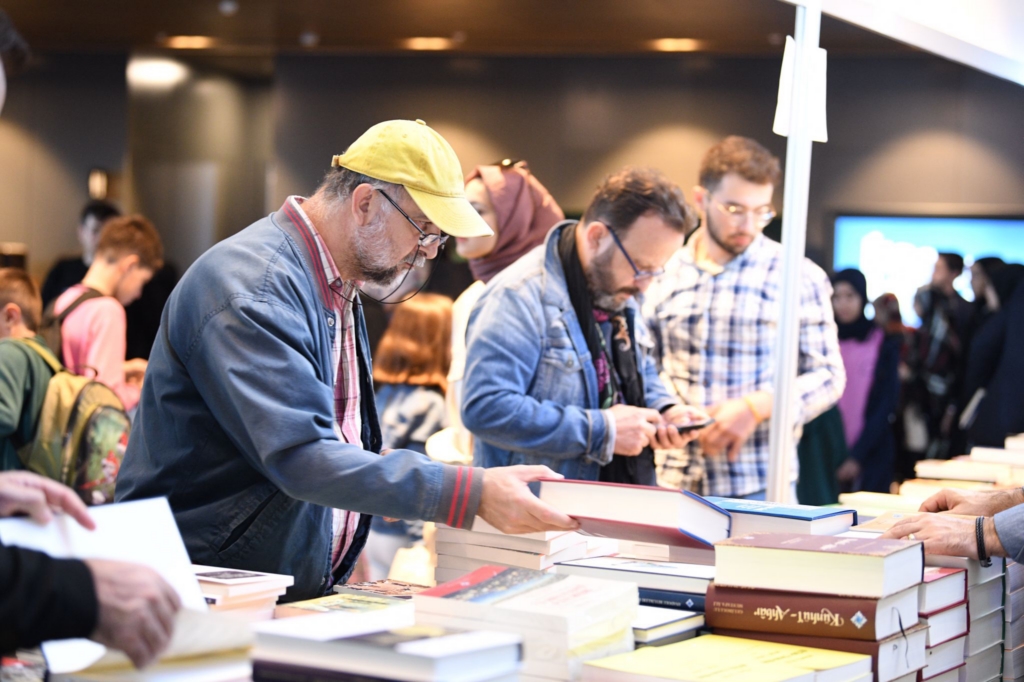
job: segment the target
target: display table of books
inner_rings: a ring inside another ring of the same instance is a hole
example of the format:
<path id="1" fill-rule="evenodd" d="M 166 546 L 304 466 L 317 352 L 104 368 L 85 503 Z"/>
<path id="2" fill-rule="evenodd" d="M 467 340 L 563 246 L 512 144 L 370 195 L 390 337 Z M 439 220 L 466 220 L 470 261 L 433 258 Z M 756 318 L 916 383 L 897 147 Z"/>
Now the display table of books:
<path id="1" fill-rule="evenodd" d="M 438 527 L 434 586 L 387 581 L 337 586 L 330 595 L 306 601 L 281 601 L 294 581 L 288 576 L 189 564 L 179 540 L 162 561 L 185 569 L 189 608 L 181 613 L 172 647 L 158 665 L 143 672 L 122 664 L 106 667 L 65 665 L 55 680 L 209 682 L 250 679 L 260 682 L 484 682 L 492 680 L 534 682 L 983 682 L 1024 679 L 1024 566 L 996 559 L 989 568 L 965 557 L 925 556 L 922 542 L 881 539 L 879 534 L 920 505 L 919 498 L 860 494 L 849 500 L 854 508 L 821 508 L 713 498 L 659 489 L 560 481 L 542 483 L 540 497 L 581 522 L 581 533 L 556 532 L 509 536 L 477 518 L 469 530 Z M 29 537 L 23 519 L 0 521 L 0 542 Z M 120 505 L 111 505 L 99 514 L 117 516 Z M 166 521 L 153 517 L 146 524 L 168 528 Z M 169 514 L 169 509 L 150 506 L 145 510 Z"/>

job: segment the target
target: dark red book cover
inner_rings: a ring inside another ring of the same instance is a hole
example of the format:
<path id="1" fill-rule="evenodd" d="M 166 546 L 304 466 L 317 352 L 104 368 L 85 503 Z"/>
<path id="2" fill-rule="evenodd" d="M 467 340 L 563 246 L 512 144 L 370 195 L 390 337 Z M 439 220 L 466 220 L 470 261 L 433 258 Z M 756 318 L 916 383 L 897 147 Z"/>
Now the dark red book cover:
<path id="1" fill-rule="evenodd" d="M 706 626 L 716 630 L 720 628 L 819 637 L 823 636 L 875 642 L 877 629 L 876 614 L 879 600 L 859 597 L 843 597 L 792 592 L 716 586 L 712 583 L 708 588 L 705 605 Z"/>

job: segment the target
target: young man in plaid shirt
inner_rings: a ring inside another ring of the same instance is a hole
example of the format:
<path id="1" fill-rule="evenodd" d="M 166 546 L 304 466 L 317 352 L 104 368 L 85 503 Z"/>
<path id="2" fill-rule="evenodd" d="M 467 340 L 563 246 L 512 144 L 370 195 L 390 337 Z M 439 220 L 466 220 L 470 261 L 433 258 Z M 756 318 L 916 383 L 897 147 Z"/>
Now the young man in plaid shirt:
<path id="1" fill-rule="evenodd" d="M 782 246 L 761 233 L 775 216 L 771 198 L 780 178 L 780 161 L 753 139 L 731 136 L 712 147 L 703 158 L 694 200 L 703 217 L 703 224 L 668 264 L 665 275 L 649 289 L 643 311 L 656 341 L 656 352 L 665 380 L 691 405 L 704 406 L 717 421 L 683 451 L 670 451 L 661 469 L 661 483 L 677 487 L 691 487 L 710 495 L 764 500 L 769 458 L 769 430 L 774 390 L 774 353 L 780 309 Z M 800 324 L 796 422 L 792 425 L 799 435 L 803 425 L 837 402 L 845 387 L 845 377 L 830 300 L 832 292 L 828 277 L 818 266 L 804 259 L 800 293 Z M 798 466 L 795 446 L 790 455 L 794 502 Z"/>

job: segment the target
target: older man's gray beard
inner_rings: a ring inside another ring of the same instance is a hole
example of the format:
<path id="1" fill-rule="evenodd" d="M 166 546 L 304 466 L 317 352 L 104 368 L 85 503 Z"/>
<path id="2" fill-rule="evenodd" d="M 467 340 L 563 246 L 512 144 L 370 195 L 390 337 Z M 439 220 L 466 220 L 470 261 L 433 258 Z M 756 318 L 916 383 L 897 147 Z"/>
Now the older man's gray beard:
<path id="1" fill-rule="evenodd" d="M 397 264 L 389 265 L 389 255 L 380 251 L 381 242 L 380 235 L 371 230 L 369 235 L 359 235 L 356 240 L 355 247 L 355 257 L 357 265 L 362 273 L 365 280 L 381 286 L 388 286 L 406 273 L 409 263 L 416 267 L 422 267 L 426 261 L 426 255 L 418 248 Z"/>

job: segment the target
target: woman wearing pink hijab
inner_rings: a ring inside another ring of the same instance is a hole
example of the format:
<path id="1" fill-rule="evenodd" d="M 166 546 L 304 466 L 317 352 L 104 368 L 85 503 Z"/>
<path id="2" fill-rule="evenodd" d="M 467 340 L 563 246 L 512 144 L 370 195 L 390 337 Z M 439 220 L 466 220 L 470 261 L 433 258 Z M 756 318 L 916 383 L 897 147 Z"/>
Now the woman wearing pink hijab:
<path id="1" fill-rule="evenodd" d="M 459 409 L 466 354 L 465 340 L 469 315 L 489 280 L 545 240 L 545 236 L 554 225 L 564 219 L 564 213 L 549 192 L 530 172 L 525 161 L 512 161 L 507 159 L 497 164 L 480 166 L 467 178 L 466 193 L 468 200 L 495 233 L 490 237 L 456 238 L 456 252 L 467 261 L 476 281 L 454 303 L 453 314 L 452 353 L 446 398 L 450 423 L 455 427 L 455 447 L 466 459 L 471 459 L 472 451 L 469 434 L 462 426 Z"/>

